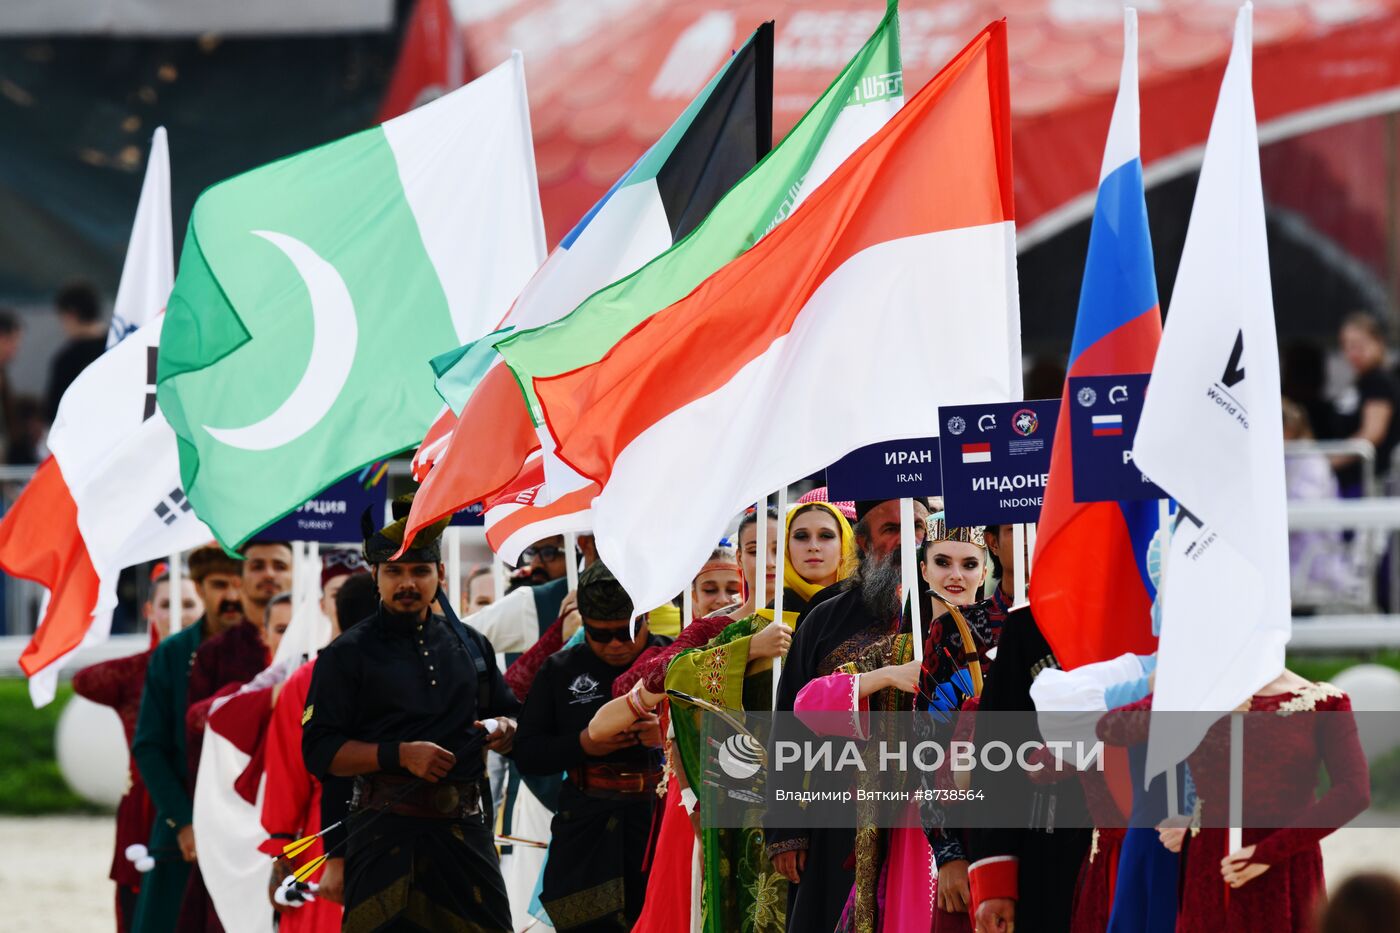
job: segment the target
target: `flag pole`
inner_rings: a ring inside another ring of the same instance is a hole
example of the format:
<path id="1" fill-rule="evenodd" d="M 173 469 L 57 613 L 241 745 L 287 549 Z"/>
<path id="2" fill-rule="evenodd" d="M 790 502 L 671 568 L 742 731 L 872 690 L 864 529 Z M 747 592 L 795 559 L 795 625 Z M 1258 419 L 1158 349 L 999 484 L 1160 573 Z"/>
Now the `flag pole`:
<path id="1" fill-rule="evenodd" d="M 1013 526 L 1013 554 L 1016 558 L 1013 562 L 1013 606 L 1019 607 L 1026 603 L 1026 589 L 1027 569 L 1025 557 L 1026 533 L 1026 525 L 1018 523 Z"/>
<path id="2" fill-rule="evenodd" d="M 900 498 L 901 556 L 901 576 L 903 592 L 909 600 L 914 659 L 922 664 L 924 658 L 921 616 L 917 582 L 914 527 L 915 515 L 912 498 Z"/>
<path id="3" fill-rule="evenodd" d="M 169 615 L 169 634 L 173 634 L 181 629 L 183 624 L 182 611 L 182 576 L 181 553 L 177 551 L 169 556 L 169 561 L 167 575 L 170 606 Z"/>
<path id="4" fill-rule="evenodd" d="M 1244 714 L 1239 712 L 1231 712 L 1231 724 L 1229 796 L 1229 820 L 1227 856 L 1236 852 L 1242 847 L 1243 807 L 1243 760 Z"/>
<path id="5" fill-rule="evenodd" d="M 319 541 L 309 541 L 307 545 L 307 578 L 306 601 L 309 606 L 319 603 L 320 593 L 320 567 L 321 561 Z"/>
<path id="6" fill-rule="evenodd" d="M 293 559 L 291 599 L 294 611 L 302 605 L 306 597 L 305 593 L 307 580 L 306 571 L 307 563 L 306 542 L 300 540 L 292 541 L 292 553 Z M 255 620 L 255 624 L 262 626 L 262 620 Z"/>
<path id="7" fill-rule="evenodd" d="M 754 602 L 754 611 L 766 608 L 767 600 L 766 576 L 767 572 L 767 494 L 756 503 L 755 541 L 756 549 L 755 559 Z"/>
<path id="8" fill-rule="evenodd" d="M 577 590 L 579 577 L 578 560 L 576 555 L 577 545 L 577 533 L 567 531 L 564 535 L 564 546 L 566 561 L 567 586 L 569 591 L 573 592 Z"/>
<path id="9" fill-rule="evenodd" d="M 784 583 L 783 579 L 786 566 L 788 487 L 784 482 L 777 491 L 778 507 L 778 533 L 779 537 L 777 542 L 774 596 L 774 624 L 783 623 Z M 773 705 L 776 710 L 782 659 L 780 655 L 773 659 L 772 676 Z"/>
<path id="10" fill-rule="evenodd" d="M 693 595 L 694 583 L 690 584 L 683 590 L 682 599 L 682 608 L 680 624 L 681 629 L 684 629 L 691 620 L 694 612 L 694 600 Z"/>
<path id="11" fill-rule="evenodd" d="M 1038 526 L 1037 523 L 1028 523 L 1026 526 L 1026 544 L 1025 555 L 1026 577 L 1028 582 L 1032 571 Z"/>
<path id="12" fill-rule="evenodd" d="M 462 596 L 461 527 L 449 525 L 446 531 L 447 556 L 446 564 L 448 597 L 455 611 L 459 613 L 463 613 Z"/>

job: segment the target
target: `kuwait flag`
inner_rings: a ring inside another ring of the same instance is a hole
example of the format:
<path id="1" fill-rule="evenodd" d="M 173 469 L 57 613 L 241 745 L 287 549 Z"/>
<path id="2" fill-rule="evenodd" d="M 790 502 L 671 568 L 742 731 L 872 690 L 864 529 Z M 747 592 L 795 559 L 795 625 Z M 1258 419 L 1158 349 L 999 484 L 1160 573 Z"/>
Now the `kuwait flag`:
<path id="1" fill-rule="evenodd" d="M 181 486 L 175 436 L 154 401 L 155 360 L 165 318 L 160 312 L 170 292 L 173 266 L 168 159 L 163 131 L 158 131 L 153 145 L 116 302 L 124 327 L 151 318 L 84 370 L 65 392 L 47 442 L 52 452 L 0 524 L 0 566 L 11 575 L 35 581 L 50 591 L 39 627 L 19 658 L 36 707 L 52 700 L 59 670 L 79 645 L 102 642 L 109 633 L 118 575 L 123 568 L 194 547 L 209 540 L 211 533 L 191 510 Z"/>
<path id="2" fill-rule="evenodd" d="M 548 323 L 568 313 L 595 291 L 632 272 L 689 233 L 715 202 L 769 150 L 771 144 L 772 24 L 763 24 L 711 79 L 669 129 L 570 231 L 538 270 L 493 333 L 433 359 L 438 389 L 448 406 L 423 439 L 413 463 L 414 477 L 424 484 L 415 498 L 415 517 L 431 511 L 429 522 L 486 498 L 512 481 L 538 440 L 512 376 L 501 365 L 494 343 L 511 330 Z M 481 456 L 484 440 L 489 439 L 490 456 Z"/>
<path id="3" fill-rule="evenodd" d="M 1038 534 L 1029 597 L 1037 622 L 1065 670 L 1132 652 L 1146 654 L 1156 650 L 1151 614 L 1157 582 L 1149 571 L 1149 552 L 1159 525 L 1157 501 L 1076 503 L 1073 497 L 1071 399 L 1066 381 Z M 1067 376 L 1071 377 L 1149 372 L 1162 331 L 1143 187 L 1139 142 L 1136 12 L 1125 9 L 1125 45 L 1119 91 L 1109 128 Z M 1093 436 L 1122 432 L 1121 417 L 1114 426 L 1094 419 Z M 1083 554 L 1101 555 L 1090 574 L 1085 572 Z"/>
<path id="4" fill-rule="evenodd" d="M 1012 366 L 1020 367 L 1005 22 L 987 28 L 819 187 L 789 219 L 682 299 L 639 325 L 593 365 L 534 383 L 563 460 L 601 486 L 592 508 L 599 551 L 638 605 L 658 605 L 683 588 L 737 510 L 760 493 L 833 462 L 854 448 L 900 437 L 936 435 L 939 404 L 1006 400 L 1012 392 Z M 743 457 L 694 457 L 692 440 L 714 424 L 726 424 L 726 443 Z M 940 346 L 943 361 L 931 379 L 926 368 L 908 365 L 913 347 Z M 839 391 L 812 392 L 813 373 L 841 374 Z M 657 526 L 673 533 L 665 549 L 652 545 Z"/>
<path id="5" fill-rule="evenodd" d="M 426 360 L 491 331 L 545 256 L 521 57 L 517 55 L 472 83 L 383 125 L 220 182 L 202 194 L 194 206 L 160 352 L 158 398 L 180 440 L 181 473 L 191 502 L 224 546 L 232 548 L 332 483 L 369 463 L 418 444 L 441 407 Z"/>
<path id="6" fill-rule="evenodd" d="M 789 215 L 858 146 L 889 119 L 904 101 L 899 53 L 897 5 L 892 1 L 871 37 L 781 143 L 719 200 L 695 230 L 636 272 L 620 278 L 550 325 L 520 330 L 496 344 L 526 395 L 533 400 L 532 377 L 562 372 L 597 361 L 631 327 L 679 299 L 725 263 L 744 252 Z M 558 460 L 553 439 L 516 392 L 510 402 L 508 428 L 496 430 L 492 438 L 510 437 L 516 453 L 544 447 L 546 483 L 534 505 L 512 519 L 542 537 L 579 524 L 598 487 Z M 443 515 L 444 504 L 433 504 L 419 493 L 409 533 Z M 452 508 L 470 503 L 461 489 Z"/>
<path id="7" fill-rule="evenodd" d="M 834 82 L 780 144 L 717 204 L 693 234 L 634 274 L 597 293 L 565 317 L 550 324 L 508 336 L 496 345 L 534 406 L 534 379 L 553 376 L 597 362 L 628 332 L 660 310 L 684 297 L 719 267 L 744 252 L 786 218 L 817 189 L 850 154 L 882 127 L 903 103 L 902 73 L 899 56 L 897 4 L 891 2 L 878 28 Z M 729 346 L 722 339 L 711 346 L 723 354 Z"/>

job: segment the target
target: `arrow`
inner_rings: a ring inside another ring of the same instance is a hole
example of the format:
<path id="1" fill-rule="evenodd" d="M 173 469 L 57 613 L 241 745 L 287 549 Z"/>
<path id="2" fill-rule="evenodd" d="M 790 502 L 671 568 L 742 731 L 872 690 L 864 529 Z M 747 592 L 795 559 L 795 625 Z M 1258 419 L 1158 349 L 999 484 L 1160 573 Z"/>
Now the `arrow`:
<path id="1" fill-rule="evenodd" d="M 1242 381 L 1245 377 L 1245 370 L 1242 365 L 1243 343 L 1242 330 L 1239 330 L 1231 355 L 1221 381 L 1224 387 L 1230 388 Z"/>

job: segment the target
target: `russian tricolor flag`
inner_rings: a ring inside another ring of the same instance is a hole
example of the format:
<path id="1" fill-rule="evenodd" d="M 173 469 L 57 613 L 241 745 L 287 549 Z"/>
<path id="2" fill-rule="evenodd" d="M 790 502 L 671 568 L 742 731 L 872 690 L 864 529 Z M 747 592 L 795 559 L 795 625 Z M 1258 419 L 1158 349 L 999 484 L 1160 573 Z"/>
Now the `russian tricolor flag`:
<path id="1" fill-rule="evenodd" d="M 1092 436 L 1096 437 L 1123 436 L 1123 418 L 1118 414 L 1092 415 Z"/>
<path id="2" fill-rule="evenodd" d="M 1076 503 L 1073 498 L 1071 408 L 1067 381 L 1040 523 L 1030 594 L 1034 616 L 1064 669 L 1133 652 L 1149 653 L 1155 649 L 1150 612 L 1157 588 L 1148 571 L 1148 551 L 1158 526 L 1158 502 Z M 1144 193 L 1140 155 L 1136 12 L 1125 9 L 1124 55 L 1119 90 L 1108 132 L 1068 372 L 1069 377 L 1150 372 L 1162 331 Z M 1095 418 L 1094 437 L 1122 433 L 1122 422 L 1101 424 Z M 1086 553 L 1096 557 L 1086 564 Z"/>

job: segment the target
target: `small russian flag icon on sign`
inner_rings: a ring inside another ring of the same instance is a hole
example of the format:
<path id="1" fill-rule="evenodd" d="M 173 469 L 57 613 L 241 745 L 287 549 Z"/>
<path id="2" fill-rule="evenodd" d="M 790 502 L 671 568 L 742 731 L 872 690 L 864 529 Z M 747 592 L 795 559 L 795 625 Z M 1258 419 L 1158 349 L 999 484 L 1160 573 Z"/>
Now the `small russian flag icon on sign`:
<path id="1" fill-rule="evenodd" d="M 1107 415 L 1093 415 L 1092 420 L 1092 435 L 1096 437 L 1123 436 L 1123 427 L 1122 416 L 1117 414 L 1109 414 Z"/>
<path id="2" fill-rule="evenodd" d="M 991 462 L 991 445 L 988 441 L 980 443 L 967 443 L 962 445 L 962 463 L 978 463 Z"/>

